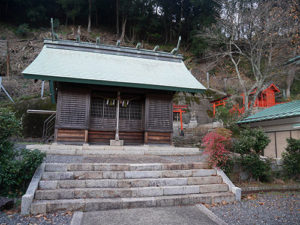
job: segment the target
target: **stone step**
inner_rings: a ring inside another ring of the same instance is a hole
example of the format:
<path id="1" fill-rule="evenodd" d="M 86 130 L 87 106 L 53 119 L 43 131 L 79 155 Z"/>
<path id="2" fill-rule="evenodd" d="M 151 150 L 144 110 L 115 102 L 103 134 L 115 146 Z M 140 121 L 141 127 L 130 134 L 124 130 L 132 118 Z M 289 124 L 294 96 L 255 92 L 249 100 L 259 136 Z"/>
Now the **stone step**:
<path id="1" fill-rule="evenodd" d="M 187 177 L 193 177 L 212 176 L 216 176 L 216 169 L 194 169 L 192 170 L 171 170 L 149 171 L 81 171 L 59 172 L 44 172 L 42 176 L 42 180 L 76 180 L 97 179 L 126 179 L 149 178 L 164 178 Z"/>
<path id="2" fill-rule="evenodd" d="M 38 214 L 43 214 L 57 211 L 61 210 L 76 211 L 97 211 L 102 210 L 131 208 L 154 207 L 170 206 L 181 205 L 189 205 L 203 203 L 210 204 L 215 203 L 219 203 L 223 201 L 228 202 L 235 202 L 235 197 L 233 193 L 227 192 L 221 192 L 217 193 L 194 194 L 186 195 L 180 195 L 164 196 L 152 197 L 130 198 L 108 198 L 86 199 L 72 199 L 50 200 L 36 200 L 32 203 L 31 208 L 31 213 L 35 215 Z"/>
<path id="3" fill-rule="evenodd" d="M 71 188 L 120 188 L 143 187 L 150 187 L 154 186 L 158 187 L 165 186 L 173 186 L 190 185 L 213 184 L 218 184 L 222 183 L 222 178 L 219 176 L 207 176 L 203 177 L 195 177 L 173 178 L 156 178 L 152 179 L 147 178 L 143 179 L 108 179 L 92 180 L 94 179 L 88 180 L 41 180 L 39 183 L 39 189 L 42 190 L 60 189 L 60 188 L 64 189 Z"/>
<path id="4" fill-rule="evenodd" d="M 47 163 L 45 166 L 45 171 L 52 172 L 56 172 L 79 171 L 147 171 L 170 170 L 178 170 L 201 169 L 209 169 L 208 163 L 198 162 L 193 163 L 158 163 L 136 164 L 113 163 L 54 163 Z"/>
<path id="5" fill-rule="evenodd" d="M 151 197 L 173 195 L 181 195 L 192 194 L 205 193 L 220 192 L 224 192 L 228 191 L 228 186 L 225 184 L 210 184 L 206 185 L 200 185 L 178 186 L 150 187 L 126 188 L 85 188 L 67 189 L 45 190 L 37 190 L 35 194 L 35 200 L 49 200 L 62 199 L 101 198 L 120 198 Z"/>
<path id="6" fill-rule="evenodd" d="M 25 148 L 35 150 L 33 149 L 38 149 L 44 152 L 48 155 L 61 155 L 84 156 L 88 156 L 88 157 L 92 156 L 115 155 L 167 155 L 176 156 L 201 155 L 202 151 L 198 148 L 192 148 L 168 146 L 157 146 L 153 145 L 143 146 L 118 146 L 96 145 L 90 145 L 86 146 L 80 145 L 72 145 L 56 144 L 46 145 L 27 145 Z"/>

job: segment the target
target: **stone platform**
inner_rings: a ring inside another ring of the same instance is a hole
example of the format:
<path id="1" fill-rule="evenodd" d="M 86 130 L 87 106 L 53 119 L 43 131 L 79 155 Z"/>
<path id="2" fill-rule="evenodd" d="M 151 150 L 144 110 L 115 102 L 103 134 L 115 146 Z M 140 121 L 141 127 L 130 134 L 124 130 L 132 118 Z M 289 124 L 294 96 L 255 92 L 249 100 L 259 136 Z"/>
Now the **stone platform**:
<path id="1" fill-rule="evenodd" d="M 201 155 L 202 151 L 198 148 L 190 148 L 169 146 L 161 145 L 163 146 L 151 145 L 129 146 L 120 146 L 98 145 L 86 145 L 88 144 L 80 145 L 73 145 L 57 144 L 43 144 L 27 145 L 26 148 L 29 149 L 38 149 L 48 154 L 57 155 L 87 155 L 91 156 L 112 155 L 167 155 L 179 156 L 196 155 Z"/>

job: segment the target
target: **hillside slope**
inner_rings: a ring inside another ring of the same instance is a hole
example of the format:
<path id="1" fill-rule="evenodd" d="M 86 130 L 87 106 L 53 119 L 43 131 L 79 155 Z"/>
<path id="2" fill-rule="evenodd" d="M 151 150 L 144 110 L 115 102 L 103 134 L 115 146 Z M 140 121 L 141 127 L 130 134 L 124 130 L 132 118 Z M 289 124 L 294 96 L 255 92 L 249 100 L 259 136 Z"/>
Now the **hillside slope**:
<path id="1" fill-rule="evenodd" d="M 41 29 L 32 31 L 25 37 L 20 37 L 15 34 L 16 27 L 10 27 L 0 23 L 0 32 L 1 36 L 0 38 L 9 40 L 10 66 L 10 77 L 3 77 L 3 85 L 13 98 L 17 98 L 29 96 L 38 96 L 41 88 L 41 81 L 35 81 L 24 79 L 21 73 L 37 56 L 43 47 L 43 40 L 46 38 L 50 38 L 50 33 L 48 29 Z M 83 29 L 81 29 L 81 41 L 95 42 L 97 36 L 101 36 L 101 43 L 113 45 L 115 44 L 117 39 L 115 34 L 102 30 L 93 30 L 93 32 L 89 34 Z M 206 77 L 204 72 L 206 68 L 200 64 L 194 62 L 191 53 L 186 51 L 182 51 L 182 47 L 180 53 L 184 55 L 187 67 L 191 70 L 195 77 L 201 82 L 205 84 Z M 68 39 L 75 40 L 75 36 L 72 31 L 72 27 L 62 27 L 58 32 L 59 38 L 66 40 Z M 144 49 L 153 49 L 154 45 L 142 42 Z M 121 45 L 126 46 L 134 47 L 136 43 L 125 42 Z M 162 46 L 162 49 L 168 51 L 176 46 Z M 8 100 L 2 96 L 1 100 Z M 46 84 L 46 90 L 48 90 L 48 84 Z"/>

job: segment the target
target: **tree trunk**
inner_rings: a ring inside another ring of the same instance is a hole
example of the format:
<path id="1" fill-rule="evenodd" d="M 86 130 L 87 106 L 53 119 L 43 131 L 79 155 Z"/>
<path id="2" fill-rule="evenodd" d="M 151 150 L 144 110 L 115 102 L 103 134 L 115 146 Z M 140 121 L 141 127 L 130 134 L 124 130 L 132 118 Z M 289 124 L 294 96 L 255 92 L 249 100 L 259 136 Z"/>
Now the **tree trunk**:
<path id="1" fill-rule="evenodd" d="M 65 26 L 68 26 L 68 16 L 66 14 Z"/>
<path id="2" fill-rule="evenodd" d="M 95 24 L 97 28 L 98 26 L 98 8 L 96 7 L 95 21 Z"/>
<path id="3" fill-rule="evenodd" d="M 291 65 L 289 66 L 288 67 L 288 74 L 286 80 L 286 86 L 287 84 L 286 91 L 286 98 L 290 98 L 290 90 L 294 80 L 296 71 L 295 65 Z M 293 56 L 295 57 L 297 52 L 297 48 L 295 47 L 293 52 Z"/>
<path id="4" fill-rule="evenodd" d="M 122 33 L 120 38 L 120 42 L 123 42 L 125 35 L 126 25 L 127 21 L 127 17 L 125 17 L 122 23 Z"/>
<path id="5" fill-rule="evenodd" d="M 117 35 L 118 37 L 120 32 L 119 29 L 119 0 L 116 0 L 116 29 Z"/>
<path id="6" fill-rule="evenodd" d="M 135 41 L 135 30 L 133 26 L 132 29 L 131 42 L 134 43 Z"/>
<path id="7" fill-rule="evenodd" d="M 244 112 L 247 113 L 248 113 L 249 109 L 248 104 L 249 106 L 249 96 L 247 92 L 244 92 Z"/>
<path id="8" fill-rule="evenodd" d="M 9 1 L 6 2 L 5 13 L 5 18 L 7 18 L 8 12 L 8 5 Z"/>
<path id="9" fill-rule="evenodd" d="M 290 90 L 294 80 L 295 76 L 295 69 L 293 65 L 288 72 L 287 78 L 286 81 L 286 86 L 287 84 L 286 91 L 286 98 L 290 98 L 291 97 L 290 94 Z"/>
<path id="10" fill-rule="evenodd" d="M 168 40 L 168 31 L 166 19 L 164 19 L 164 26 L 165 30 L 164 28 L 165 32 L 165 44 L 167 44 Z"/>
<path id="11" fill-rule="evenodd" d="M 89 0 L 89 6 L 88 21 L 88 29 L 87 30 L 89 34 L 91 31 L 91 12 L 92 4 L 92 0 Z"/>

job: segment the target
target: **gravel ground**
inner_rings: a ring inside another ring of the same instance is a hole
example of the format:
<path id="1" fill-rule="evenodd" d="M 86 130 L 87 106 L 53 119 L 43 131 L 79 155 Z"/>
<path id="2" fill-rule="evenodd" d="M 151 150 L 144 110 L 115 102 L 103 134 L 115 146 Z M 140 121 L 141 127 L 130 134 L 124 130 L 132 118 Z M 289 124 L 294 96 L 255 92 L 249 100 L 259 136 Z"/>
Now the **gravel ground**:
<path id="1" fill-rule="evenodd" d="M 72 213 L 68 212 L 69 213 L 61 212 L 44 215 L 30 216 L 23 216 L 18 213 L 10 214 L 9 211 L 6 213 L 0 211 L 0 225 L 44 225 L 48 224 L 59 225 L 69 225 L 71 221 L 72 217 Z"/>
<path id="2" fill-rule="evenodd" d="M 200 162 L 204 161 L 204 160 L 203 156 L 199 155 L 191 156 L 156 156 L 126 155 L 118 156 L 110 155 L 93 157 L 73 156 L 52 155 L 48 155 L 45 160 L 48 163 L 83 163 L 168 163 L 172 162 L 183 163 L 196 162 Z"/>
<path id="3" fill-rule="evenodd" d="M 267 224 L 274 225 L 281 225 L 285 224 L 292 225 L 300 225 L 300 192 L 270 192 L 268 193 L 248 195 L 241 202 L 233 204 L 215 206 L 210 208 L 214 213 L 228 224 L 237 225 L 245 225 L 250 224 L 263 225 Z"/>

